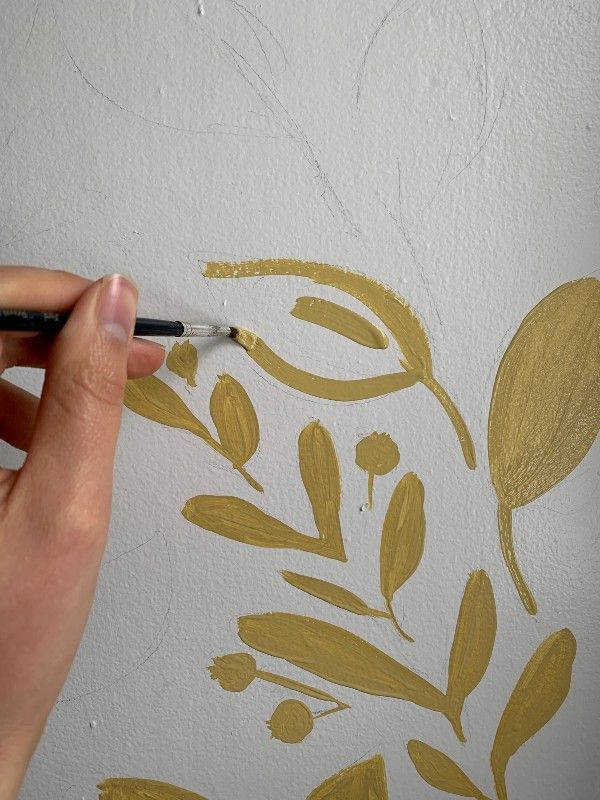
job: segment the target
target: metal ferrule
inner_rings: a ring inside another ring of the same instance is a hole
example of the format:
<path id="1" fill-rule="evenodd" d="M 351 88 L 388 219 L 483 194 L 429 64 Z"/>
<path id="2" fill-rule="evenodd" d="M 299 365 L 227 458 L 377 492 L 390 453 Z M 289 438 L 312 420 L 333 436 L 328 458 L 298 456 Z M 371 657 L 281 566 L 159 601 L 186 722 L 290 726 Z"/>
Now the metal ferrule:
<path id="1" fill-rule="evenodd" d="M 227 337 L 231 335 L 232 330 L 229 326 L 213 325 L 198 325 L 182 322 L 183 328 L 183 332 L 181 335 L 184 337 L 212 337 L 223 336 Z"/>

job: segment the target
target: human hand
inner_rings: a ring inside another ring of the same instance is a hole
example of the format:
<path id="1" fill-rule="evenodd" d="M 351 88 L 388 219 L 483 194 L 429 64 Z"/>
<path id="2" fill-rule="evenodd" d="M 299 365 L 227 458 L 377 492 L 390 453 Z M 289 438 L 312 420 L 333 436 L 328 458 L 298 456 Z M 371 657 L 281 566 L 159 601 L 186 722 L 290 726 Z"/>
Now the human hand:
<path id="1" fill-rule="evenodd" d="M 114 452 L 119 429 L 126 378 L 151 374 L 161 365 L 165 349 L 153 343 L 131 338 L 137 308 L 137 289 L 120 275 L 93 283 L 69 273 L 25 267 L 0 267 L 0 307 L 61 311 L 72 309 L 68 322 L 58 336 L 5 334 L 0 337 L 0 373 L 9 366 L 37 366 L 46 370 L 41 400 L 0 378 L 0 438 L 28 453 L 20 471 L 0 469 L 0 800 L 15 799 L 27 765 L 70 668 L 89 613 L 109 526 Z"/>

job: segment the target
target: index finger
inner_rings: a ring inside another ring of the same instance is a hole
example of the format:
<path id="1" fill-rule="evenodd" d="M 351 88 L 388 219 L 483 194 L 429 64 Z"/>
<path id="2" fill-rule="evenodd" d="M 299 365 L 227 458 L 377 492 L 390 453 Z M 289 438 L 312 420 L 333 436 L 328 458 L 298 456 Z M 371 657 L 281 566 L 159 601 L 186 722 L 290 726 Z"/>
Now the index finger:
<path id="1" fill-rule="evenodd" d="M 85 290 L 90 286 L 91 281 L 66 271 L 26 266 L 0 266 L 0 307 L 45 311 L 65 311 L 71 309 Z"/>

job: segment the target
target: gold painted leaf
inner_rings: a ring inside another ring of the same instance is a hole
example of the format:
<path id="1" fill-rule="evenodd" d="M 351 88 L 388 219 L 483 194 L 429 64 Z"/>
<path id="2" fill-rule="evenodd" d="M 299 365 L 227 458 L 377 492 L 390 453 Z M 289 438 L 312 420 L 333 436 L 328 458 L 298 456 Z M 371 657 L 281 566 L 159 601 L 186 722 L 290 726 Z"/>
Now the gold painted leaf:
<path id="1" fill-rule="evenodd" d="M 509 699 L 502 716 L 495 737 L 490 759 L 498 800 L 507 800 L 508 796 L 506 787 L 505 774 L 508 762 L 521 746 L 537 733 L 556 713 L 568 695 L 571 681 L 572 667 L 576 653 L 576 640 L 570 630 L 562 629 L 549 636 L 535 652 L 526 666 Z"/>
<path id="2" fill-rule="evenodd" d="M 403 476 L 392 494 L 383 525 L 380 550 L 380 576 L 381 590 L 385 599 L 390 603 L 396 590 L 409 579 L 416 569 L 422 557 L 425 537 L 424 490 L 422 483 L 415 473 L 411 472 Z"/>
<path id="3" fill-rule="evenodd" d="M 187 500 L 182 510 L 182 515 L 190 522 L 227 538 L 247 544 L 267 548 L 295 549 L 345 561 L 345 557 L 334 551 L 322 540 L 299 532 L 277 519 L 270 516 L 249 502 L 233 496 L 222 496 L 200 495 Z"/>
<path id="4" fill-rule="evenodd" d="M 310 595 L 355 614 L 376 617 L 388 617 L 387 612 L 371 608 L 357 595 L 340 586 L 327 581 L 287 571 L 282 571 L 282 576 L 287 583 Z"/>
<path id="5" fill-rule="evenodd" d="M 176 342 L 166 357 L 165 365 L 171 372 L 185 379 L 189 387 L 196 387 L 196 375 L 198 367 L 198 351 L 191 342 L 188 340 L 182 343 Z"/>
<path id="6" fill-rule="evenodd" d="M 198 794 L 171 784 L 153 780 L 136 778 L 109 778 L 97 786 L 100 791 L 99 800 L 207 800 Z"/>
<path id="7" fill-rule="evenodd" d="M 384 760 L 380 754 L 368 760 L 354 764 L 332 776 L 310 793 L 306 800 L 388 800 L 387 784 Z"/>
<path id="8" fill-rule="evenodd" d="M 442 791 L 464 797 L 475 798 L 475 800 L 490 800 L 473 783 L 459 766 L 444 753 L 418 740 L 410 740 L 407 745 L 408 754 L 421 778 L 430 785 Z"/>
<path id="9" fill-rule="evenodd" d="M 256 451 L 259 443 L 259 424 L 254 407 L 247 393 L 240 383 L 227 373 L 219 376 L 210 398 L 210 413 L 216 428 L 221 444 L 235 467 L 242 467 Z"/>
<path id="10" fill-rule="evenodd" d="M 562 285 L 540 301 L 526 316 L 503 356 L 495 380 L 488 422 L 488 449 L 491 477 L 499 502 L 499 524 L 503 555 L 524 604 L 530 613 L 536 613 L 536 605 L 517 564 L 512 542 L 511 511 L 542 496 L 570 474 L 588 452 L 600 428 L 600 281 L 594 278 L 585 278 Z"/>
<path id="11" fill-rule="evenodd" d="M 280 658 L 336 684 L 346 686 L 370 694 L 407 700 L 425 708 L 446 713 L 447 700 L 441 692 L 421 677 L 373 645 L 344 629 L 317 619 L 279 612 L 239 618 L 239 636 L 244 643 L 258 651 Z"/>
<path id="12" fill-rule="evenodd" d="M 497 623 L 495 600 L 490 580 L 485 571 L 479 570 L 471 574 L 466 585 L 459 612 L 448 667 L 448 681 L 447 696 L 449 700 L 452 723 L 460 739 L 464 741 L 460 719 L 465 699 L 478 685 L 486 672 L 494 646 Z"/>
<path id="13" fill-rule="evenodd" d="M 145 377 L 127 381 L 124 398 L 124 403 L 127 408 L 148 419 L 168 426 L 187 430 L 203 439 L 211 439 L 209 431 L 193 414 L 177 393 L 155 375 Z"/>
<path id="14" fill-rule="evenodd" d="M 298 439 L 298 454 L 301 477 L 312 508 L 314 520 L 321 540 L 325 542 L 332 552 L 337 553 L 338 560 L 346 560 L 340 522 L 341 481 L 337 456 L 331 435 L 325 426 L 318 421 L 314 421 L 306 426 L 301 432 Z"/>
<path id="15" fill-rule="evenodd" d="M 388 336 L 368 320 L 355 312 L 337 304 L 318 297 L 303 296 L 298 298 L 292 311 L 291 315 L 297 318 L 328 329 L 366 347 L 377 349 L 384 349 L 388 347 Z"/>

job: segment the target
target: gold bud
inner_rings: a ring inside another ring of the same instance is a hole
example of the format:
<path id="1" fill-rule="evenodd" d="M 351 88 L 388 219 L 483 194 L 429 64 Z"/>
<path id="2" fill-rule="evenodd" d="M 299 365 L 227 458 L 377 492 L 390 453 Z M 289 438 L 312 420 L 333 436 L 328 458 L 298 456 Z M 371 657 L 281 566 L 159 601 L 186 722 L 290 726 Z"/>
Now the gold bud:
<path id="1" fill-rule="evenodd" d="M 281 702 L 274 711 L 272 716 L 267 725 L 271 731 L 272 737 L 286 743 L 299 743 L 313 730 L 313 716 L 309 708 L 303 703 L 297 700 L 290 699 Z"/>
<path id="2" fill-rule="evenodd" d="M 257 667 L 255 659 L 250 655 L 246 653 L 236 653 L 227 655 L 220 657 L 215 657 L 213 661 L 213 665 L 208 668 L 213 680 L 217 680 L 223 689 L 232 692 L 242 692 L 250 685 L 255 678 L 257 673 Z"/>

